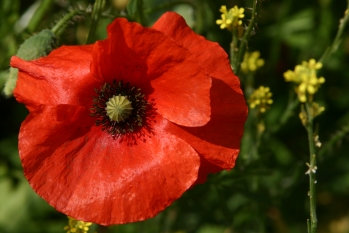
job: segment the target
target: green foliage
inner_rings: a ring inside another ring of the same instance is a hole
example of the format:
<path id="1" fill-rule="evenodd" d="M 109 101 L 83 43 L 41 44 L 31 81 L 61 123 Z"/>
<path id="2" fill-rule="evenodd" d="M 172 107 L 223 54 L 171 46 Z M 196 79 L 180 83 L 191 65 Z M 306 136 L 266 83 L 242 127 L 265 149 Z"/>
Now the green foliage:
<path id="1" fill-rule="evenodd" d="M 129 0 L 128 4 L 127 5 L 127 11 L 130 18 L 134 20 L 143 25 L 145 24 L 144 7 L 143 0 Z"/>
<path id="2" fill-rule="evenodd" d="M 312 58 L 319 60 L 334 40 L 347 5 L 346 0 L 325 0 L 317 1 L 284 0 L 280 1 L 261 1 L 258 21 L 251 33 L 251 37 L 247 45 L 247 51 L 252 52 L 258 50 L 265 62 L 264 66 L 253 74 L 252 82 L 246 74 L 240 74 L 242 88 L 249 93 L 261 85 L 270 87 L 274 101 L 269 110 L 262 115 L 251 109 L 239 158 L 234 169 L 209 176 L 208 181 L 191 189 L 172 205 L 156 217 L 142 222 L 108 227 L 95 226 L 89 232 L 132 233 L 136 232 L 197 233 L 287 233 L 306 232 L 306 220 L 309 216 L 308 179 L 306 175 L 309 152 L 307 134 L 299 118 L 300 106 L 292 85 L 284 81 L 283 73 L 303 61 Z M 320 135 L 322 146 L 318 151 L 317 172 L 317 200 L 319 225 L 318 233 L 349 233 L 349 171 L 348 121 L 349 117 L 349 75 L 347 68 L 349 57 L 349 38 L 344 33 L 337 44 L 339 50 L 327 56 L 319 75 L 325 77 L 326 81 L 315 95 L 316 101 L 326 108 L 325 112 L 316 118 L 314 124 L 316 133 Z M 17 150 L 17 137 L 20 125 L 27 113 L 23 106 L 10 99 L 0 98 L 1 111 L 0 150 L 0 233 L 51 233 L 62 232 L 68 221 L 64 215 L 56 211 L 34 193 L 24 177 Z M 237 6 L 246 8 L 243 24 L 248 27 L 253 1 L 167 0 L 131 0 L 127 6 L 127 11 L 114 8 L 110 1 L 106 2 L 92 38 L 104 39 L 106 35 L 105 27 L 115 17 L 127 17 L 149 26 L 166 10 L 180 11 L 194 30 L 209 39 L 216 41 L 228 52 L 232 40 L 230 32 L 220 29 L 215 20 L 220 18 L 220 5 Z M 84 13 L 93 0 L 65 1 L 51 1 L 46 5 L 36 5 L 40 1 L 1 0 L 0 5 L 0 88 L 9 74 L 9 61 L 24 41 L 39 32 L 54 27 L 55 23 L 78 6 Z M 66 24 L 56 45 L 84 44 L 90 28 L 90 19 L 85 13 L 73 17 L 74 24 Z M 54 37 L 49 35 L 50 39 L 42 48 L 51 48 Z M 263 122 L 265 130 L 261 132 L 258 128 Z M 32 59 L 42 55 L 30 53 Z"/>
<path id="3" fill-rule="evenodd" d="M 136 14 L 137 10 L 137 4 L 139 3 L 136 3 L 140 0 L 130 0 L 128 4 L 127 5 L 127 11 L 130 16 L 134 16 Z"/>

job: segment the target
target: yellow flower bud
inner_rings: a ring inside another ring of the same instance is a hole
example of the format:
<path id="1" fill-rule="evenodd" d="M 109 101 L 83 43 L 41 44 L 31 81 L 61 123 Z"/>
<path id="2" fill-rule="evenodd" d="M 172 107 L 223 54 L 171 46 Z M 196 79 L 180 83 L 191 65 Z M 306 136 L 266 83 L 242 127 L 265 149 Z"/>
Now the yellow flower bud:
<path id="1" fill-rule="evenodd" d="M 273 102 L 272 98 L 271 100 L 272 94 L 269 87 L 260 86 L 259 88 L 254 91 L 250 97 L 249 102 L 250 105 L 249 105 L 251 109 L 258 107 L 258 111 L 261 113 L 267 112 L 266 111 Z"/>
<path id="2" fill-rule="evenodd" d="M 285 81 L 289 82 L 293 82 L 300 85 L 295 89 L 297 94 L 300 101 L 301 102 L 306 102 L 308 97 L 312 97 L 317 91 L 321 84 L 323 84 L 325 81 L 324 77 L 317 78 L 316 73 L 316 71 L 322 68 L 322 64 L 318 62 L 317 63 L 315 59 L 310 59 L 309 62 L 304 61 L 303 60 L 302 65 L 297 65 L 294 70 L 294 71 L 289 70 L 284 73 L 284 75 Z"/>

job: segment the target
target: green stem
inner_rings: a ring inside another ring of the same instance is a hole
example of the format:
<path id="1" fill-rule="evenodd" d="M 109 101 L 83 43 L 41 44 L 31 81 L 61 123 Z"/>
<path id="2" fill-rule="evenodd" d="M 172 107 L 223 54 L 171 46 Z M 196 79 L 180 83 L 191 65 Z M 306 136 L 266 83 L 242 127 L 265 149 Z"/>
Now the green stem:
<path id="1" fill-rule="evenodd" d="M 178 0 L 176 1 L 172 1 L 163 3 L 153 7 L 150 9 L 146 9 L 144 12 L 144 14 L 150 14 L 159 10 L 170 8 L 177 5 L 182 4 L 187 4 L 195 8 L 193 1 L 189 0 Z"/>
<path id="2" fill-rule="evenodd" d="M 230 47 L 230 59 L 231 65 L 236 75 L 237 66 L 236 68 L 238 53 L 238 34 L 237 29 L 233 29 L 232 34 L 232 41 Z"/>
<path id="3" fill-rule="evenodd" d="M 87 12 L 83 11 L 85 10 L 81 10 L 75 9 L 77 10 L 74 10 L 65 15 L 61 20 L 59 20 L 57 24 L 51 29 L 52 33 L 53 33 L 58 37 L 62 34 L 65 29 L 69 24 L 68 23 L 73 17 L 77 15 L 81 15 Z"/>
<path id="4" fill-rule="evenodd" d="M 37 28 L 40 23 L 41 23 L 44 16 L 47 12 L 48 10 L 51 6 L 53 2 L 53 0 L 44 0 L 43 2 L 42 0 L 40 5 L 35 12 L 30 20 L 29 25 L 28 23 L 28 28 L 29 32 L 34 32 Z"/>
<path id="5" fill-rule="evenodd" d="M 241 64 L 242 61 L 246 50 L 248 41 L 251 35 L 251 33 L 257 21 L 258 17 L 259 7 L 258 0 L 254 0 L 253 6 L 252 17 L 249 25 L 243 36 L 238 53 L 238 56 L 233 67 L 235 67 L 234 72 L 237 76 L 239 75 Z"/>
<path id="6" fill-rule="evenodd" d="M 349 0 L 348 2 L 347 9 L 346 9 L 344 17 L 340 20 L 339 27 L 335 38 L 331 46 L 327 48 L 322 56 L 319 60 L 322 64 L 328 59 L 329 55 L 337 50 L 341 42 L 342 42 L 343 36 L 344 31 L 348 23 L 349 19 Z"/>
<path id="7" fill-rule="evenodd" d="M 137 3 L 137 11 L 136 18 L 137 22 L 141 23 L 139 24 L 145 25 L 145 18 L 143 6 L 143 0 L 138 0 Z"/>
<path id="8" fill-rule="evenodd" d="M 96 0 L 94 5 L 91 17 L 91 23 L 89 33 L 87 39 L 86 44 L 90 44 L 94 42 L 93 39 L 98 23 L 100 16 L 104 8 L 105 4 L 105 0 Z"/>
<path id="9" fill-rule="evenodd" d="M 316 206 L 316 172 L 316 156 L 314 136 L 313 129 L 313 118 L 311 108 L 311 104 L 312 103 L 308 102 L 305 104 L 307 115 L 308 121 L 306 125 L 306 129 L 308 134 L 309 152 L 310 156 L 309 173 L 309 185 L 310 191 L 309 189 L 310 207 L 310 232 L 308 233 L 315 233 L 317 228 Z"/>

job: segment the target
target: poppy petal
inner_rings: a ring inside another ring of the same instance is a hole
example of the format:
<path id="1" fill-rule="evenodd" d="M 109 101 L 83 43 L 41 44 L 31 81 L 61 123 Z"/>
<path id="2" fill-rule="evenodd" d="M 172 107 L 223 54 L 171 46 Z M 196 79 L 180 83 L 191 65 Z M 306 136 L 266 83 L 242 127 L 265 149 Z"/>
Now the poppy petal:
<path id="1" fill-rule="evenodd" d="M 183 18 L 179 15 L 173 12 L 167 12 L 154 25 L 152 28 L 159 30 L 182 46 L 190 50 L 197 58 L 201 65 L 208 75 L 212 77 L 212 86 L 210 95 L 212 112 L 210 122 L 206 125 L 202 127 L 193 128 L 177 126 L 173 124 L 169 126 L 168 130 L 177 136 L 188 142 L 203 158 L 204 164 L 200 167 L 199 176 L 200 182 L 204 181 L 208 173 L 214 173 L 219 171 L 219 168 L 228 170 L 234 167 L 236 159 L 240 150 L 240 143 L 243 133 L 243 129 L 247 114 L 247 107 L 240 86 L 239 80 L 232 72 L 227 55 L 223 49 L 217 43 L 208 41 L 203 37 L 196 34 L 188 27 Z"/>
<path id="2" fill-rule="evenodd" d="M 16 87 L 14 91 L 14 95 L 19 102 L 25 103 L 29 110 L 33 110 L 37 106 L 41 104 L 48 105 L 68 104 L 80 106 L 90 107 L 92 100 L 91 96 L 94 94 L 93 86 L 101 86 L 90 74 L 90 68 L 92 45 L 86 46 L 63 46 L 51 52 L 49 56 L 40 58 L 41 59 L 30 61 L 26 61 L 14 56 L 11 59 L 11 66 L 15 67 L 19 69 L 19 73 Z"/>
<path id="3" fill-rule="evenodd" d="M 177 124 L 187 126 L 199 126 L 204 125 L 209 121 L 211 112 L 210 105 L 209 93 L 211 85 L 211 79 L 199 65 L 195 57 L 188 50 L 177 44 L 162 33 L 150 28 L 145 28 L 136 23 L 130 23 L 123 19 L 116 19 L 113 23 L 108 26 L 108 39 L 96 43 L 93 50 L 91 70 L 92 74 L 97 78 L 106 82 L 110 82 L 115 79 L 118 80 L 123 80 L 139 88 L 152 99 L 156 104 L 157 111 L 165 118 Z"/>
<path id="4" fill-rule="evenodd" d="M 230 169 L 234 167 L 236 159 L 240 150 L 240 143 L 243 132 L 244 123 L 246 118 L 246 107 L 244 97 L 233 90 L 229 85 L 218 79 L 213 79 L 213 82 L 211 91 L 212 111 L 211 120 L 205 126 L 192 128 L 188 127 L 178 126 L 172 123 L 167 130 L 177 136 L 188 142 L 199 154 L 216 166 L 218 166 L 224 169 Z"/>
<path id="5" fill-rule="evenodd" d="M 108 134 L 91 124 L 90 117 L 85 117 L 88 112 L 85 108 L 65 105 L 57 106 L 42 106 L 31 113 L 22 125 L 19 137 L 19 151 L 25 174 L 33 189 L 59 211 L 80 220 L 94 222 L 104 225 L 117 224 L 138 221 L 153 217 L 178 198 L 197 180 L 199 165 L 199 157 L 193 148 L 182 140 L 161 130 L 168 120 L 162 120 L 162 124 L 153 124 L 152 129 L 153 135 L 136 141 L 130 145 L 118 139 L 114 139 Z M 40 127 L 40 135 L 35 133 Z"/>
<path id="6" fill-rule="evenodd" d="M 227 81 L 230 85 L 234 86 L 235 91 L 242 94 L 240 87 L 240 82 L 238 78 L 233 74 L 229 61 L 228 56 L 221 46 L 217 43 L 206 40 L 203 36 L 197 35 L 186 23 L 183 17 L 174 12 L 165 12 L 159 19 L 152 27 L 154 29 L 160 31 L 177 43 L 187 49 L 192 53 L 193 53 L 197 60 L 200 64 L 202 68 L 206 71 L 209 76 Z"/>

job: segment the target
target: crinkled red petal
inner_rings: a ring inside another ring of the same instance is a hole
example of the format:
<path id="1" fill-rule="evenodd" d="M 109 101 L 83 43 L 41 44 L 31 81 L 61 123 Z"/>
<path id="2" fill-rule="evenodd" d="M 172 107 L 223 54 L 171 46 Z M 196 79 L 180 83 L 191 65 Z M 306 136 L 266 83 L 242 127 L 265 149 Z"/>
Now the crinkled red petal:
<path id="1" fill-rule="evenodd" d="M 194 55 L 201 66 L 210 77 L 214 77 L 226 81 L 238 93 L 242 94 L 240 87 L 240 80 L 233 74 L 229 61 L 228 56 L 221 46 L 217 43 L 206 40 L 204 37 L 197 34 L 187 25 L 183 17 L 174 12 L 167 12 L 161 16 L 157 22 L 152 27 L 152 28 L 162 32 L 176 43 L 181 46 L 189 50 Z"/>
<path id="2" fill-rule="evenodd" d="M 200 155 L 204 157 L 205 166 L 200 167 L 199 178 L 200 182 L 206 179 L 207 174 L 219 171 L 218 168 L 225 169 L 230 169 L 234 167 L 236 159 L 240 150 L 240 141 L 243 134 L 244 125 L 247 115 L 247 108 L 240 86 L 239 80 L 233 73 L 226 53 L 218 44 L 207 40 L 203 37 L 196 34 L 189 28 L 181 16 L 173 12 L 167 12 L 154 24 L 153 28 L 160 31 L 171 38 L 180 45 L 191 51 L 197 59 L 201 66 L 212 79 L 212 86 L 210 95 L 211 99 L 211 119 L 206 126 L 194 128 L 183 127 L 172 124 L 168 129 L 170 132 L 188 142 Z"/>
<path id="3" fill-rule="evenodd" d="M 105 82 L 110 82 L 115 79 L 118 80 L 123 80 L 142 89 L 156 104 L 157 111 L 165 118 L 177 124 L 187 126 L 199 126 L 204 125 L 210 120 L 210 100 L 209 95 L 211 84 L 211 78 L 204 72 L 191 52 L 177 44 L 162 33 L 150 28 L 145 28 L 136 23 L 130 23 L 125 19 L 120 18 L 115 20 L 112 24 L 108 26 L 108 39 L 96 43 L 93 52 L 93 59 L 91 67 L 92 74 Z"/>
<path id="4" fill-rule="evenodd" d="M 90 73 L 90 63 L 91 61 L 92 45 L 86 46 L 63 46 L 51 52 L 48 56 L 32 61 L 26 61 L 14 56 L 11 59 L 11 66 L 15 67 L 19 69 L 19 73 L 16 87 L 14 91 L 14 95 L 18 101 L 24 103 L 31 111 L 37 106 L 42 104 L 47 105 L 70 104 L 80 106 L 91 107 L 92 103 L 92 95 L 95 93 L 93 87 L 98 87 L 101 85 Z"/>
<path id="5" fill-rule="evenodd" d="M 131 146 L 125 141 L 115 140 L 108 134 L 93 125 L 93 119 L 88 116 L 89 112 L 85 108 L 67 105 L 60 105 L 56 106 L 42 106 L 33 111 L 22 124 L 19 137 L 19 151 L 25 174 L 30 184 L 37 193 L 59 211 L 80 220 L 95 222 L 104 225 L 117 224 L 138 221 L 153 217 L 178 198 L 197 180 L 199 165 L 199 157 L 193 148 L 181 139 L 162 130 L 166 125 L 168 121 L 163 119 L 151 126 L 151 136 L 145 136 L 135 140 Z M 39 128 L 41 133 L 36 133 Z"/>
<path id="6" fill-rule="evenodd" d="M 181 138 L 187 142 L 202 156 L 213 165 L 212 170 L 207 166 L 199 171 L 204 176 L 212 172 L 217 172 L 217 166 L 223 169 L 230 169 L 234 167 L 236 159 L 240 151 L 240 143 L 243 133 L 243 129 L 246 117 L 246 108 L 243 96 L 237 93 L 227 84 L 220 80 L 214 78 L 211 93 L 212 109 L 211 120 L 205 126 L 192 128 L 190 127 L 185 127 L 172 124 L 166 130 Z"/>

